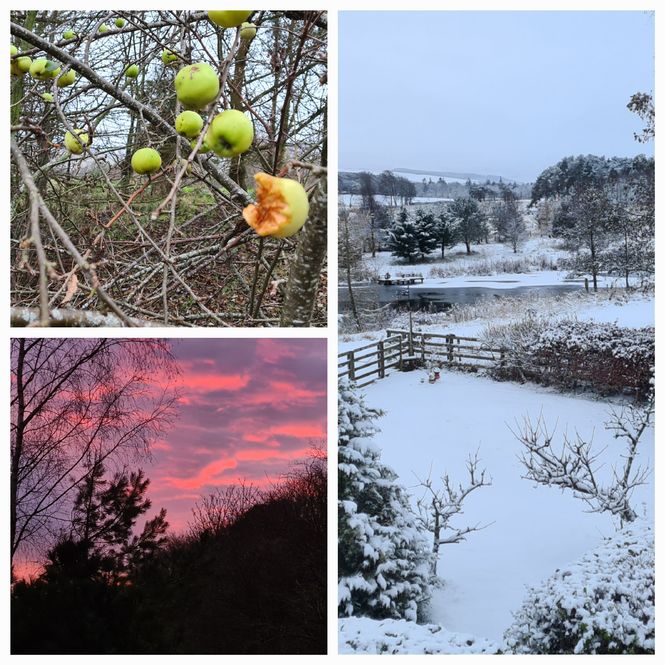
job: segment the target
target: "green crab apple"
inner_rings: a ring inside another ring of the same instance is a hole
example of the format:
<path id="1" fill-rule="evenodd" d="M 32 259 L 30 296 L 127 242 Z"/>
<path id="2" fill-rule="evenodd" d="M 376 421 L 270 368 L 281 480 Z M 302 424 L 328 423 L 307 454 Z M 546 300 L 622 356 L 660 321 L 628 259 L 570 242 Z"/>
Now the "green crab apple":
<path id="1" fill-rule="evenodd" d="M 72 69 L 70 69 L 57 79 L 57 87 L 63 88 L 72 85 L 76 80 L 76 72 Z"/>
<path id="2" fill-rule="evenodd" d="M 41 97 L 45 103 L 54 103 L 54 99 L 52 94 L 47 92 L 41 93 Z"/>
<path id="3" fill-rule="evenodd" d="M 73 30 L 66 30 L 62 35 L 63 39 L 67 40 L 74 39 L 78 36 L 77 35 Z"/>
<path id="4" fill-rule="evenodd" d="M 225 28 L 231 28 L 240 26 L 244 22 L 252 15 L 253 11 L 236 11 L 227 10 L 223 11 L 208 11 L 208 17 L 210 21 L 219 26 Z"/>
<path id="5" fill-rule="evenodd" d="M 105 24 L 103 24 L 98 28 L 98 32 L 103 34 L 109 31 L 109 26 Z"/>
<path id="6" fill-rule="evenodd" d="M 20 72 L 24 73 L 28 72 L 30 68 L 32 63 L 32 59 L 27 56 L 19 56 L 15 61 Z"/>
<path id="7" fill-rule="evenodd" d="M 12 45 L 11 50 L 10 73 L 15 76 L 20 77 L 30 70 L 32 62 L 31 58 L 27 56 L 18 56 L 18 49 Z"/>
<path id="8" fill-rule="evenodd" d="M 271 236 L 283 238 L 292 236 L 302 228 L 309 214 L 309 203 L 306 191 L 300 183 L 292 179 L 275 177 L 261 172 L 254 175 L 257 185 L 257 199 L 255 204 L 251 204 L 244 208 L 242 213 L 245 220 L 255 231 L 260 236 Z"/>
<path id="9" fill-rule="evenodd" d="M 137 78 L 137 77 L 139 73 L 139 68 L 137 64 L 130 64 L 125 70 L 124 75 L 129 78 Z"/>
<path id="10" fill-rule="evenodd" d="M 18 49 L 15 45 L 11 44 L 10 45 L 10 58 L 12 58 L 18 54 Z"/>
<path id="11" fill-rule="evenodd" d="M 155 149 L 151 148 L 141 148 L 134 153 L 131 160 L 131 164 L 132 168 L 136 173 L 141 175 L 146 174 L 151 174 L 159 170 L 162 162 L 161 157 Z"/>
<path id="12" fill-rule="evenodd" d="M 243 22 L 241 26 L 240 33 L 240 38 L 250 42 L 256 35 L 257 30 L 255 24 L 246 22 Z"/>
<path id="13" fill-rule="evenodd" d="M 177 53 L 168 49 L 162 50 L 161 57 L 162 61 L 165 65 L 169 65 L 177 61 L 179 57 Z"/>
<path id="14" fill-rule="evenodd" d="M 219 91 L 219 81 L 217 73 L 208 63 L 196 63 L 183 67 L 176 76 L 174 83 L 177 96 L 179 100 L 185 107 L 198 110 L 205 108 L 208 104 L 215 100 Z"/>
<path id="15" fill-rule="evenodd" d="M 200 115 L 193 111 L 184 111 L 177 116 L 175 124 L 175 127 L 178 134 L 187 138 L 192 139 L 200 135 L 204 122 Z"/>
<path id="16" fill-rule="evenodd" d="M 72 154 L 78 155 L 83 152 L 84 148 L 88 146 L 90 142 L 88 133 L 83 129 L 74 129 L 74 133 L 67 131 L 64 138 L 65 147 Z"/>
<path id="17" fill-rule="evenodd" d="M 38 58 L 32 62 L 29 71 L 31 76 L 37 80 L 44 81 L 54 78 L 60 73 L 61 67 L 52 61 L 45 58 Z"/>
<path id="18" fill-rule="evenodd" d="M 204 139 L 199 149 L 197 154 L 204 154 L 210 152 L 211 149 L 206 140 Z M 196 147 L 197 141 L 197 139 L 195 139 L 190 142 L 190 146 L 192 150 Z"/>
<path id="19" fill-rule="evenodd" d="M 211 123 L 205 139 L 210 147 L 219 157 L 232 157 L 246 152 L 252 144 L 254 133 L 252 122 L 245 114 L 238 110 L 230 109 L 224 111 L 216 116 Z"/>
<path id="20" fill-rule="evenodd" d="M 114 22 L 115 26 L 120 29 L 124 27 L 126 23 L 126 21 L 122 18 L 116 18 Z"/>

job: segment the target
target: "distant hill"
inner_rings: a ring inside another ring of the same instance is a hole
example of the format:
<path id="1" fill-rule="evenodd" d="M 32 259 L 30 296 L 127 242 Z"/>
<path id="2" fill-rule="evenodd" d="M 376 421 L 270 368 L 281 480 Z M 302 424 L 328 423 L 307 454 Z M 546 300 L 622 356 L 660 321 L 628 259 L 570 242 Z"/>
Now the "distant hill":
<path id="1" fill-rule="evenodd" d="M 414 197 L 445 199 L 452 199 L 469 195 L 470 189 L 467 183 L 471 182 L 472 186 L 486 189 L 490 194 L 499 192 L 501 182 L 510 187 L 519 199 L 531 198 L 531 183 L 522 183 L 499 176 L 447 171 L 429 171 L 413 169 L 385 169 L 392 172 L 395 177 L 410 182 L 415 189 L 412 193 Z M 360 193 L 360 179 L 359 174 L 363 171 L 339 171 L 338 176 L 338 188 L 340 194 L 356 195 Z M 371 174 L 376 194 L 390 194 L 383 190 L 380 178 L 381 171 L 366 171 Z M 443 178 L 443 182 L 438 181 Z"/>
<path id="2" fill-rule="evenodd" d="M 476 183 L 497 182 L 512 183 L 521 184 L 520 181 L 500 175 L 483 174 L 468 172 L 440 171 L 404 168 L 400 167 L 377 170 L 368 169 L 367 172 L 378 175 L 385 170 L 390 171 L 396 175 L 403 177 L 415 182 L 422 182 L 422 178 L 431 179 L 436 182 L 439 178 L 443 178 L 448 182 L 457 182 L 464 183 L 469 180 Z M 357 170 L 342 171 L 351 174 L 363 171 L 363 169 Z"/>
<path id="3" fill-rule="evenodd" d="M 494 182 L 502 181 L 506 183 L 518 182 L 518 181 L 498 175 L 445 171 L 432 171 L 415 169 L 401 168 L 391 169 L 393 173 L 407 177 L 410 175 L 419 176 L 419 179 L 431 177 L 434 180 L 440 177 L 447 179 L 465 182 L 470 179 L 473 182 L 483 183 L 487 181 Z"/>

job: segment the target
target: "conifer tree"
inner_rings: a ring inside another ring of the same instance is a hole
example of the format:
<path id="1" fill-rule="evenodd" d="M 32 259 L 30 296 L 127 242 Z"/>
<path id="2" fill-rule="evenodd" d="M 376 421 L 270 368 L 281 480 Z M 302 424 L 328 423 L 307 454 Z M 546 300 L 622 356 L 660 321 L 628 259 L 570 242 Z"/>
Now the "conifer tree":
<path id="1" fill-rule="evenodd" d="M 339 388 L 339 468 L 338 472 L 339 492 L 338 512 L 339 528 L 339 616 L 361 615 L 378 619 L 389 618 L 415 620 L 429 594 L 429 569 L 431 557 L 427 537 L 417 524 L 415 517 L 411 511 L 408 493 L 399 483 L 394 471 L 382 463 L 380 451 L 372 439 L 378 430 L 374 422 L 382 413 L 367 406 L 362 396 L 352 384 L 342 381 Z"/>
<path id="2" fill-rule="evenodd" d="M 396 221 L 389 231 L 388 246 L 393 255 L 406 260 L 411 264 L 419 253 L 418 233 L 414 222 L 409 217 L 405 210 L 401 210 Z"/>

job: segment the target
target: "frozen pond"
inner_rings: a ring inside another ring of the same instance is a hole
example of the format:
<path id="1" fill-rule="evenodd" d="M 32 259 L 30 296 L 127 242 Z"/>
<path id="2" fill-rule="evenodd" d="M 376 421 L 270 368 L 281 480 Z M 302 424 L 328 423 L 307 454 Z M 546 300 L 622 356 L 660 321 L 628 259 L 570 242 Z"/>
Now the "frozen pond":
<path id="1" fill-rule="evenodd" d="M 474 304 L 485 298 L 518 297 L 528 293 L 554 296 L 567 292 L 576 291 L 584 288 L 584 280 L 545 285 L 535 285 L 521 284 L 516 280 L 474 277 L 472 286 L 447 286 L 426 285 L 408 288 L 400 286 L 386 286 L 373 283 L 354 285 L 353 290 L 357 306 L 375 308 L 387 305 L 405 305 L 410 302 L 414 308 L 442 310 L 454 304 Z M 349 294 L 346 286 L 338 286 L 339 311 L 347 311 L 349 307 Z M 489 283 L 482 286 L 483 280 Z"/>

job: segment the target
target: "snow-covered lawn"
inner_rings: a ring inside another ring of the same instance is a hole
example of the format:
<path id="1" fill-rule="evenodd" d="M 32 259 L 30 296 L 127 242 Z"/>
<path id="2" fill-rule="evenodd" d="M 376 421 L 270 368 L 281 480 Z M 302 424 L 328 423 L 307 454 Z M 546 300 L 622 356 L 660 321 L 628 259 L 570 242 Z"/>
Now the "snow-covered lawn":
<path id="1" fill-rule="evenodd" d="M 368 405 L 384 410 L 386 415 L 377 422 L 382 431 L 375 438 L 384 462 L 394 468 L 404 485 L 412 488 L 414 500 L 418 497 L 416 476 L 425 479 L 431 470 L 433 479 L 448 471 L 454 481 L 465 482 L 465 459 L 477 450 L 492 479 L 492 487 L 481 488 L 468 497 L 459 525 L 492 524 L 485 529 L 470 535 L 467 542 L 443 547 L 438 570 L 446 585 L 432 599 L 430 621 L 456 633 L 465 633 L 499 642 L 526 594 L 526 585 L 535 584 L 551 575 L 555 570 L 574 561 L 614 531 L 615 526 L 608 516 L 585 512 L 585 504 L 570 495 L 551 488 L 537 487 L 521 478 L 522 470 L 517 457 L 521 447 L 509 429 L 524 415 L 535 421 L 541 414 L 549 425 L 558 424 L 558 434 L 566 429 L 587 438 L 593 436 L 599 450 L 608 446 L 600 458 L 607 463 L 603 471 L 610 474 L 610 464 L 622 451 L 622 444 L 603 431 L 611 404 L 603 400 L 563 395 L 539 386 L 500 383 L 482 377 L 443 370 L 441 380 L 433 385 L 419 382 L 425 372 L 396 373 L 365 388 Z M 633 501 L 640 514 L 653 515 L 653 486 L 637 488 Z M 654 437 L 652 429 L 643 438 L 640 462 L 647 465 L 653 458 Z"/>

